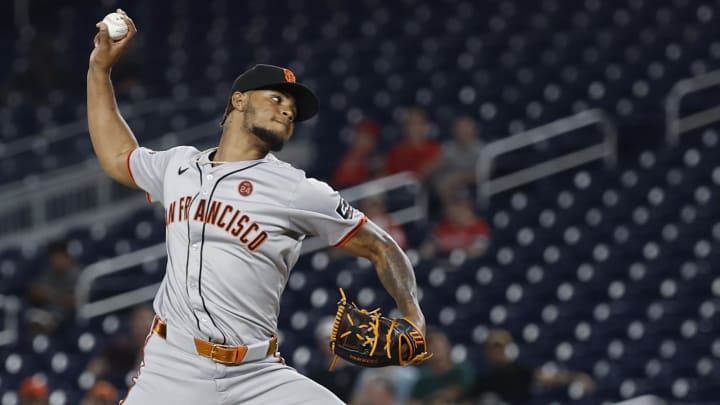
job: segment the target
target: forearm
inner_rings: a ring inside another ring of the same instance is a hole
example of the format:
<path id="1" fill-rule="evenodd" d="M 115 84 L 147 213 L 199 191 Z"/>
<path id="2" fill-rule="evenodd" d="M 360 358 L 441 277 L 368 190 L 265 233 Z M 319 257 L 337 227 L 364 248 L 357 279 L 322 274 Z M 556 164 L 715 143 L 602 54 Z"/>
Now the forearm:
<path id="1" fill-rule="evenodd" d="M 380 255 L 374 264 L 379 278 L 383 286 L 394 299 L 398 308 L 404 316 L 410 318 L 411 321 L 422 323 L 416 326 L 423 330 L 425 329 L 425 321 L 419 306 L 417 295 L 417 288 L 415 274 L 409 259 L 394 241 L 390 240 L 385 246 L 384 254 Z"/>
<path id="2" fill-rule="evenodd" d="M 551 372 L 541 370 L 536 373 L 536 380 L 543 385 L 550 387 L 559 386 L 565 386 L 582 377 L 586 374 L 560 370 Z"/>
<path id="3" fill-rule="evenodd" d="M 90 137 L 96 155 L 103 169 L 109 176 L 123 184 L 132 187 L 137 187 L 126 169 L 125 159 L 128 153 L 139 145 L 132 132 L 120 114 L 115 98 L 109 72 L 91 65 L 87 75 L 87 114 Z"/>
<path id="4" fill-rule="evenodd" d="M 425 320 L 418 303 L 416 281 L 413 268 L 407 257 L 394 240 L 384 231 L 371 221 L 367 221 L 354 236 L 343 246 L 344 250 L 354 255 L 367 258 L 372 262 L 383 286 L 394 299 L 403 316 L 415 324 L 420 330 L 425 331 Z"/>

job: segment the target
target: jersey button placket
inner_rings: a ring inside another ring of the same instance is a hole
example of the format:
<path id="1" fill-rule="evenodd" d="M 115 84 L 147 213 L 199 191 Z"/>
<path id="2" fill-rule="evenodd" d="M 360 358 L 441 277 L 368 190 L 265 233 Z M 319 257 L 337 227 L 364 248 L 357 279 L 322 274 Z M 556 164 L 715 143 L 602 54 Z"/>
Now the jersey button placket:
<path id="1" fill-rule="evenodd" d="M 205 315 L 202 304 L 202 300 L 200 296 L 199 283 L 200 254 L 202 231 L 202 224 L 193 220 L 192 213 L 189 219 L 189 228 L 190 248 L 188 264 L 189 268 L 188 277 L 188 291 L 190 304 L 198 320 Z M 197 209 L 197 203 L 200 199 L 196 199 L 191 207 L 191 212 Z"/>
<path id="2" fill-rule="evenodd" d="M 210 174 L 206 174 L 206 178 L 208 181 L 208 183 L 204 185 L 202 190 L 201 193 L 203 196 L 208 196 L 211 188 L 212 188 L 213 184 L 211 183 L 214 178 L 214 175 Z"/>

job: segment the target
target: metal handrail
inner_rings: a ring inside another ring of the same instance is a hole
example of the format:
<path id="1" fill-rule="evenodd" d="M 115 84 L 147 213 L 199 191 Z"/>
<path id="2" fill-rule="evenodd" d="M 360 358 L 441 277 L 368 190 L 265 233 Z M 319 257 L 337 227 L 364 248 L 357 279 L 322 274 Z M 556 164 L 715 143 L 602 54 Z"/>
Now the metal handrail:
<path id="1" fill-rule="evenodd" d="M 691 130 L 696 129 L 714 122 L 720 121 L 720 105 L 709 108 L 704 110 L 684 117 L 680 117 L 680 105 L 683 98 L 692 93 L 714 86 L 720 85 L 720 69 L 715 71 L 694 77 L 685 79 L 679 81 L 672 87 L 667 96 L 665 101 L 666 123 L 666 142 L 671 146 L 676 146 L 679 142 L 680 135 Z"/>
<path id="2" fill-rule="evenodd" d="M 61 141 L 76 137 L 86 137 L 88 125 L 86 119 L 79 119 L 79 120 L 40 131 L 40 132 L 5 143 L 0 143 L 0 154 L 5 158 L 11 157 L 34 149 L 38 143 L 52 143 Z M 134 103 L 120 103 L 120 109 L 125 119 L 132 119 L 147 114 L 151 114 L 166 110 L 169 111 L 181 110 L 190 108 L 197 109 L 198 105 L 197 99 L 190 99 L 184 101 L 165 97 L 142 101 Z"/>
<path id="3" fill-rule="evenodd" d="M 166 243 L 161 243 L 152 246 L 109 259 L 102 260 L 87 266 L 81 273 L 76 286 L 76 295 L 78 304 L 77 319 L 81 322 L 91 318 L 135 305 L 153 298 L 159 286 L 158 283 L 122 293 L 93 302 L 89 302 L 89 295 L 95 281 L 102 277 L 130 269 L 142 264 L 167 257 Z M 427 218 L 428 196 L 426 191 L 419 181 L 412 173 L 403 172 L 375 180 L 339 191 L 349 202 L 356 202 L 371 196 L 384 194 L 390 190 L 406 187 L 412 187 L 416 193 L 414 205 L 388 213 L 397 223 L 402 224 Z M 303 241 L 301 254 L 308 254 L 327 247 L 327 243 L 318 237 L 311 237 Z"/>
<path id="4" fill-rule="evenodd" d="M 102 277 L 152 261 L 166 257 L 167 253 L 165 243 L 160 243 L 155 245 L 112 258 L 99 261 L 88 266 L 81 272 L 76 285 L 77 313 L 77 319 L 87 319 L 103 313 L 103 310 L 98 311 L 98 305 L 105 307 L 108 302 L 114 303 L 106 299 L 101 303 L 89 303 L 89 295 L 94 281 Z M 129 306 L 139 303 L 133 301 Z M 152 298 L 153 294 L 146 299 Z M 117 309 L 125 307 L 122 306 Z"/>
<path id="5" fill-rule="evenodd" d="M 21 306 L 19 299 L 13 296 L 8 296 L 0 295 L 0 307 L 4 313 L 4 323 L 3 328 L 0 332 L 0 346 L 12 344 L 17 340 L 19 329 L 19 314 Z"/>
<path id="6" fill-rule="evenodd" d="M 43 176 L 31 181 L 22 181 L 0 188 L 0 195 L 4 195 L 0 203 L 0 247 L 11 245 L 19 240 L 18 234 L 37 234 L 36 229 L 44 230 L 61 223 L 70 226 L 84 225 L 90 210 L 96 207 L 100 212 L 103 207 L 112 203 L 117 206 L 118 201 L 112 200 L 112 180 L 103 173 L 97 161 L 93 158 L 79 164 L 55 171 L 52 175 Z M 148 143 L 151 148 L 163 149 L 178 144 L 179 139 L 183 140 L 182 144 L 191 144 L 201 138 L 217 133 L 219 129 L 217 120 L 212 120 L 191 127 L 176 133 L 169 133 Z M 65 213 L 65 217 L 52 221 L 48 221 L 46 210 L 50 202 L 64 195 L 74 202 L 78 195 L 85 195 L 92 206 L 77 206 Z M 16 228 L 5 226 L 4 220 L 14 220 L 21 217 L 24 212 L 28 212 L 26 220 Z M 133 204 L 131 195 L 123 201 Z"/>
<path id="7" fill-rule="evenodd" d="M 597 159 L 606 159 L 609 165 L 615 164 L 617 139 L 617 130 L 612 122 L 602 109 L 591 109 L 555 121 L 493 142 L 484 146 L 476 164 L 477 176 L 477 203 L 484 207 L 488 207 L 490 197 L 499 193 Z M 567 133 L 591 125 L 599 125 L 604 138 L 601 143 L 551 159 L 523 169 L 495 178 L 491 177 L 495 161 L 499 156 Z"/>

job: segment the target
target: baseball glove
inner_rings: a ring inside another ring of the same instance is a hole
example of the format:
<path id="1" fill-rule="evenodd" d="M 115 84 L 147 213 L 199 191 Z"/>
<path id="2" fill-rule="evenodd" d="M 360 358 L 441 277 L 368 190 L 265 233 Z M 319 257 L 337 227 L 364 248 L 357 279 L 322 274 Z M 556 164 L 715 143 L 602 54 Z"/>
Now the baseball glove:
<path id="1" fill-rule="evenodd" d="M 338 307 L 331 334 L 330 347 L 335 356 L 329 370 L 334 368 L 338 356 L 352 363 L 366 367 L 381 367 L 395 365 L 405 366 L 411 364 L 417 364 L 433 356 L 426 351 L 427 346 L 425 338 L 420 330 L 405 318 L 393 319 L 382 316 L 379 308 L 372 311 L 358 308 L 355 304 L 347 301 L 344 291 L 340 289 L 341 299 L 338 303 Z"/>

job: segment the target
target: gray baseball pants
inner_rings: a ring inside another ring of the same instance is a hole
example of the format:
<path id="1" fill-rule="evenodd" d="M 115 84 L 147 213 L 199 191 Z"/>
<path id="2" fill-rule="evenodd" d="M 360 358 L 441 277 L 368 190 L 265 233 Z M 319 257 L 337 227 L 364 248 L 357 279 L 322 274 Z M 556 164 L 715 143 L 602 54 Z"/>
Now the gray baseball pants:
<path id="1" fill-rule="evenodd" d="M 343 404 L 343 402 L 327 389 L 284 364 L 279 357 L 271 356 L 261 360 L 235 365 L 225 365 L 181 348 L 151 332 L 146 343 L 138 375 L 126 398 L 120 404 L 125 405 L 166 405 L 190 404 L 217 405 L 254 404 Z"/>

